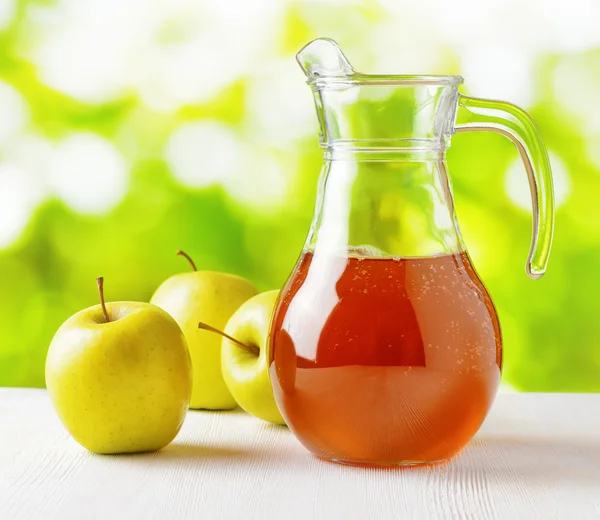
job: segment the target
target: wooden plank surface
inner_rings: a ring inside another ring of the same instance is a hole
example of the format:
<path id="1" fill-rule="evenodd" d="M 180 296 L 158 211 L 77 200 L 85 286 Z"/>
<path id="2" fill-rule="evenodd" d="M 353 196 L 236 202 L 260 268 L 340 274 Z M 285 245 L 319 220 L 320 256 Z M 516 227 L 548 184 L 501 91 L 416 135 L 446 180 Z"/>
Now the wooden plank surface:
<path id="1" fill-rule="evenodd" d="M 181 433 L 171 445 L 159 453 L 123 456 L 101 456 L 90 454 L 71 440 L 56 418 L 44 390 L 0 389 L 0 520 L 25 519 L 239 519 L 418 519 L 422 518 L 573 519 L 600 518 L 600 395 L 574 394 L 502 394 L 497 397 L 494 407 L 481 431 L 459 457 L 447 464 L 435 467 L 394 470 L 370 470 L 325 463 L 309 455 L 286 428 L 268 425 L 241 412 L 190 412 Z"/>

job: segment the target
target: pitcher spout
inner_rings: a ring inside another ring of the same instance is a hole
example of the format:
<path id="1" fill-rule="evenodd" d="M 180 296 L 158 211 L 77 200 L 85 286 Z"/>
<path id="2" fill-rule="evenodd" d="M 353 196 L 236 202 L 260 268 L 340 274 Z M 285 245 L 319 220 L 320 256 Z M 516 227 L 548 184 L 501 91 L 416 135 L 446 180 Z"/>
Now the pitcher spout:
<path id="1" fill-rule="evenodd" d="M 309 80 L 318 77 L 349 77 L 355 75 L 355 71 L 335 41 L 329 38 L 317 38 L 306 45 L 296 54 L 296 59 Z"/>

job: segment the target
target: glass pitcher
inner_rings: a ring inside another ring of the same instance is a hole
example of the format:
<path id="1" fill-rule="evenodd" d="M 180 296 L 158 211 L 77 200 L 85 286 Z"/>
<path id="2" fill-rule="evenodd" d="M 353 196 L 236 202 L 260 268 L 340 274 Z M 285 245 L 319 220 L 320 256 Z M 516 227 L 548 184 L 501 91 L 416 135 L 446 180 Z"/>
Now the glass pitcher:
<path id="1" fill-rule="evenodd" d="M 512 104 L 463 96 L 458 92 L 461 76 L 404 76 L 370 75 L 355 72 L 334 41 L 318 38 L 296 55 L 314 95 L 325 162 L 321 173 L 314 217 L 303 251 L 280 296 L 270 329 L 269 372 L 277 404 L 291 430 L 308 450 L 322 458 L 347 464 L 392 466 L 434 463 L 449 459 L 468 443 L 482 424 L 497 392 L 502 366 L 502 341 L 496 310 L 465 249 L 456 220 L 445 155 L 452 133 L 482 130 L 497 132 L 513 140 L 522 157 L 529 179 L 533 204 L 533 239 L 525 270 L 532 279 L 544 275 L 553 233 L 553 189 L 548 155 L 537 127 L 529 115 Z"/>

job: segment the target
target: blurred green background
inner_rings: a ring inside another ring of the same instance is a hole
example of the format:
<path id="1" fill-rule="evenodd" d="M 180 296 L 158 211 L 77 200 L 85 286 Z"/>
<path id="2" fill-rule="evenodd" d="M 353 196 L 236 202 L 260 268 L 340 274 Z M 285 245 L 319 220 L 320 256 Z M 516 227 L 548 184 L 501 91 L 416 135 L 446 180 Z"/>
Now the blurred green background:
<path id="1" fill-rule="evenodd" d="M 311 94 L 293 54 L 313 37 L 334 37 L 359 70 L 375 73 L 460 73 L 466 78 L 462 93 L 511 101 L 525 107 L 538 121 L 553 159 L 557 202 L 555 243 L 547 275 L 541 281 L 529 281 L 523 270 L 531 233 L 530 202 L 525 172 L 511 143 L 497 135 L 465 134 L 454 137 L 448 156 L 461 228 L 471 255 L 498 308 L 505 341 L 504 388 L 543 391 L 600 391 L 600 308 L 598 266 L 600 262 L 600 42 L 600 4 L 594 0 L 571 0 L 567 3 L 504 1 L 403 2 L 370 0 L 354 2 L 143 0 L 0 0 L 0 386 L 44 386 L 44 359 L 52 334 L 69 315 L 97 302 L 95 276 L 104 275 L 108 300 L 147 300 L 164 278 L 188 268 L 187 262 L 173 254 L 182 247 L 202 269 L 224 270 L 246 276 L 264 290 L 282 285 L 302 246 L 311 219 L 321 158 Z"/>

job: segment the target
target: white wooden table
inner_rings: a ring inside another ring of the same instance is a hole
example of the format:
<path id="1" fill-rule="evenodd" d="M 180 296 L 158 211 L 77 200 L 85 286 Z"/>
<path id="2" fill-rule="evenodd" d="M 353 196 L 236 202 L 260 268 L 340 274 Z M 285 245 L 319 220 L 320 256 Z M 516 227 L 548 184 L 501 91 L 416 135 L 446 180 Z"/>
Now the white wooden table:
<path id="1" fill-rule="evenodd" d="M 0 389 L 0 520 L 25 519 L 241 519 L 413 519 L 422 518 L 574 519 L 600 518 L 600 395 L 532 394 L 499 394 L 489 418 L 475 439 L 454 461 L 442 466 L 393 470 L 375 470 L 341 466 L 317 460 L 306 451 L 286 428 L 268 425 L 241 412 L 190 412 L 179 437 L 160 453 L 123 456 L 102 456 L 90 454 L 69 438 L 54 414 L 44 390 Z"/>

